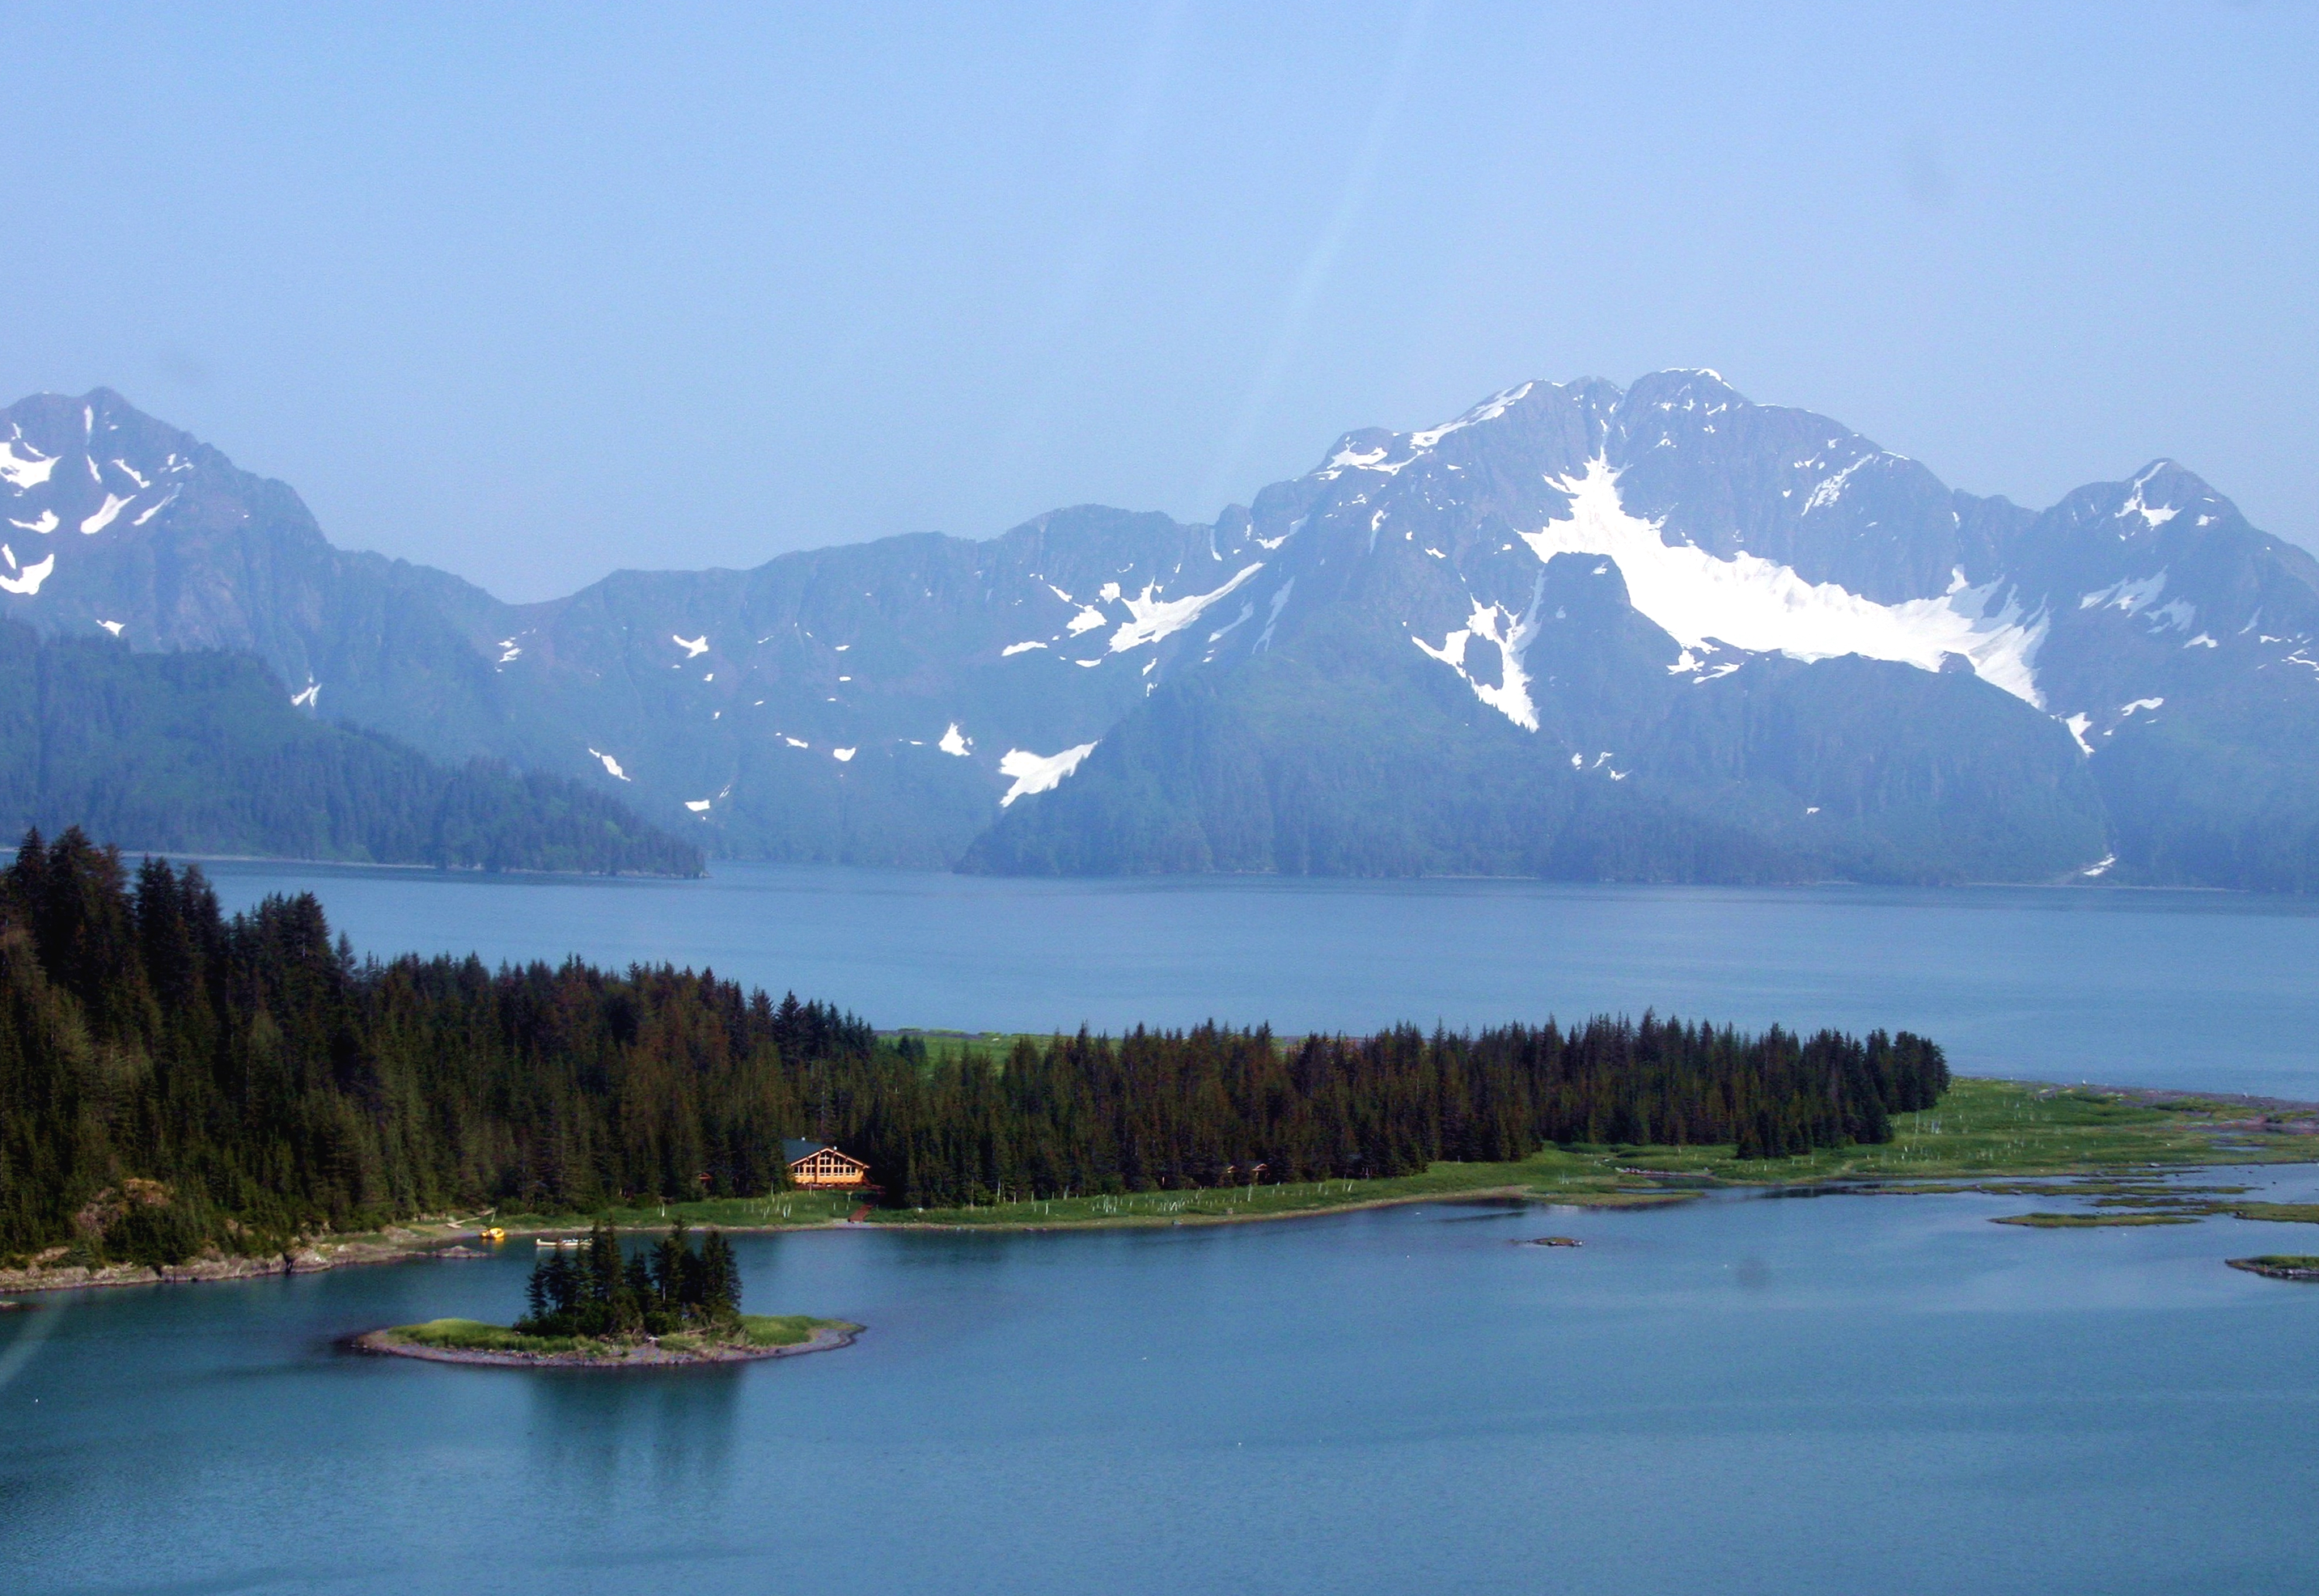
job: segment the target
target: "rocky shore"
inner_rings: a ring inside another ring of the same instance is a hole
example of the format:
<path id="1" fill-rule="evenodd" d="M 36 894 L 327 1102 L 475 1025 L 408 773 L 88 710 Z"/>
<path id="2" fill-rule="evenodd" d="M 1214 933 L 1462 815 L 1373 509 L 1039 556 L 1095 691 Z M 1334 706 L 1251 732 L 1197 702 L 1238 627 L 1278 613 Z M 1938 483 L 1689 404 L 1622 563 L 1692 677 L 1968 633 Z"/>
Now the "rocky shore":
<path id="1" fill-rule="evenodd" d="M 402 1338 L 395 1329 L 375 1330 L 353 1339 L 349 1345 L 363 1352 L 448 1363 L 500 1366 L 608 1369 L 645 1368 L 753 1361 L 797 1356 L 850 1346 L 862 1330 L 861 1325 L 830 1325 L 817 1328 L 808 1340 L 792 1344 L 760 1347 L 724 1342 L 699 1342 L 688 1336 L 670 1339 L 683 1344 L 672 1346 L 650 1338 L 631 1343 L 597 1343 L 585 1348 L 553 1352 L 475 1349 L 431 1346 Z"/>
<path id="2" fill-rule="evenodd" d="M 153 1266 L 127 1263 L 95 1266 L 66 1263 L 69 1249 L 59 1247 L 33 1258 L 28 1267 L 0 1270 L 0 1293 L 33 1292 L 86 1287 L 212 1282 L 320 1272 L 346 1266 L 394 1262 L 428 1254 L 442 1242 L 474 1232 L 433 1231 L 392 1228 L 379 1233 L 341 1240 L 316 1240 L 276 1254 L 234 1256 L 214 1253 L 174 1265 Z"/>

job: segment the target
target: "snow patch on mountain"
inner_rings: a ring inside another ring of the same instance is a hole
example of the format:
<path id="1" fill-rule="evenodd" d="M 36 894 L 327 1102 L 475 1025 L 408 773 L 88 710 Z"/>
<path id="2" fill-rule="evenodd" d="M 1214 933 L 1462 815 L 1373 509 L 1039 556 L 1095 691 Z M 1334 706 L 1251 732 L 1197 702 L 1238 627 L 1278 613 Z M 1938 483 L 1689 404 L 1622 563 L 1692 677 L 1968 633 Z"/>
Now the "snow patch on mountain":
<path id="1" fill-rule="evenodd" d="M 1339 449 L 1329 460 L 1319 474 L 1324 480 L 1331 480 L 1347 468 L 1377 471 L 1387 475 L 1395 474 L 1411 462 L 1406 458 L 1397 462 L 1389 462 L 1390 450 L 1382 445 L 1367 450 L 1358 450 L 1349 445 Z"/>
<path id="2" fill-rule="evenodd" d="M 1081 762 L 1098 745 L 1091 741 L 1045 757 L 1025 750 L 1010 749 L 1000 758 L 999 772 L 1013 779 L 1013 783 L 1000 799 L 1002 807 L 1010 807 L 1018 798 L 1051 790 L 1074 772 Z"/>
<path id="3" fill-rule="evenodd" d="M 2165 590 L 2169 573 L 2162 570 L 2148 577 L 2121 579 L 2108 586 L 2082 595 L 2078 602 L 2080 609 L 2115 608 L 2131 616 L 2153 602 Z"/>
<path id="4" fill-rule="evenodd" d="M 40 561 L 23 567 L 15 577 L 0 576 L 0 590 L 21 596 L 30 596 L 37 594 L 42 583 L 53 570 L 56 556 L 52 553 Z"/>
<path id="5" fill-rule="evenodd" d="M 28 458 L 15 454 L 15 440 L 0 440 L 0 480 L 5 480 L 19 492 L 47 482 L 57 463 L 57 457 L 43 457 L 32 449 Z"/>
<path id="6" fill-rule="evenodd" d="M 1466 626 L 1449 633 L 1439 649 L 1415 636 L 1411 640 L 1427 655 L 1449 665 L 1484 704 L 1502 714 L 1515 726 L 1535 733 L 1538 724 L 1523 657 L 1538 633 L 1538 614 L 1544 580 L 1542 573 L 1535 582 L 1529 606 L 1518 617 L 1501 604 L 1484 605 L 1475 600 Z M 1500 681 L 1493 685 L 1480 682 L 1468 671 L 1465 657 L 1470 643 L 1477 638 L 1495 645 L 1501 657 Z"/>
<path id="7" fill-rule="evenodd" d="M 108 493 L 102 506 L 80 523 L 79 529 L 84 535 L 93 535 L 107 527 L 132 500 L 134 496 L 128 498 Z"/>
<path id="8" fill-rule="evenodd" d="M 1242 585 L 1264 568 L 1261 562 L 1246 565 L 1224 585 L 1212 591 L 1171 600 L 1155 599 L 1156 584 L 1147 583 L 1140 596 L 1121 596 L 1117 600 L 1125 606 L 1132 618 L 1118 628 L 1108 641 L 1108 652 L 1115 654 L 1158 642 L 1193 624 L 1203 612 Z"/>
<path id="9" fill-rule="evenodd" d="M 2161 461 L 2152 464 L 2131 482 L 2129 498 L 2116 513 L 2116 518 L 2122 519 L 2135 514 L 2142 516 L 2148 528 L 2154 529 L 2179 514 L 2179 507 L 2152 506 L 2145 501 L 2144 489 L 2149 481 L 2170 462 Z"/>
<path id="10" fill-rule="evenodd" d="M 1747 651 L 1781 654 L 1806 661 L 1851 654 L 1904 663 L 1937 673 L 1946 654 L 1963 654 L 1984 680 L 2042 708 L 2033 667 L 2049 625 L 2043 611 L 2026 617 L 2012 594 L 1995 605 L 1997 583 L 1972 589 L 1960 573 L 1941 597 L 1883 605 L 1833 583 L 1810 583 L 1789 567 L 1744 552 L 1726 560 L 1693 546 L 1670 546 L 1661 537 L 1662 523 L 1626 513 L 1616 487 L 1619 472 L 1598 455 L 1581 476 L 1548 479 L 1570 498 L 1570 516 L 1520 536 L 1542 562 L 1565 553 L 1609 555 L 1620 565 L 1633 606 L 1688 649 L 1715 639 Z"/>
<path id="11" fill-rule="evenodd" d="M 1241 610 L 1234 619 L 1208 635 L 1207 643 L 1212 645 L 1217 643 L 1251 618 L 1255 612 L 1254 600 L 1244 600 Z"/>
<path id="12" fill-rule="evenodd" d="M 1045 642 L 1033 640 L 1022 642 L 1005 646 L 1001 651 L 1001 657 L 1009 657 L 1030 651 L 1045 649 L 1049 646 Z"/>
<path id="13" fill-rule="evenodd" d="M 45 535 L 55 531 L 59 524 L 59 518 L 53 509 L 44 509 L 33 521 L 26 521 L 11 518 L 10 524 L 23 529 Z"/>
<path id="14" fill-rule="evenodd" d="M 672 634 L 672 641 L 685 651 L 688 658 L 696 658 L 708 650 L 708 643 L 705 634 L 692 639 L 687 639 L 679 635 Z"/>
<path id="15" fill-rule="evenodd" d="M 588 753 L 601 762 L 607 773 L 618 780 L 627 781 L 631 780 L 625 772 L 619 762 L 610 754 L 589 746 Z"/>
<path id="16" fill-rule="evenodd" d="M 1530 392 L 1536 384 L 1527 382 L 1501 392 L 1468 410 L 1454 420 L 1438 427 L 1411 434 L 1409 441 L 1414 449 L 1430 450 L 1438 445 L 1442 438 L 1462 428 L 1497 419 Z"/>
<path id="17" fill-rule="evenodd" d="M 1863 456 L 1848 464 L 1834 474 L 1822 480 L 1815 486 L 1800 511 L 1800 515 L 1809 515 L 1817 510 L 1835 505 L 1841 498 L 1849 479 L 1859 470 L 1877 457 L 1872 455 Z"/>
<path id="18" fill-rule="evenodd" d="M 1260 653 L 1268 649 L 1277 623 L 1293 591 L 1295 579 L 1292 576 L 1272 595 L 1267 622 L 1250 653 Z"/>
<path id="19" fill-rule="evenodd" d="M 964 736 L 958 723 L 952 721 L 936 745 L 943 753 L 961 757 L 970 756 L 972 745 L 971 740 Z"/>

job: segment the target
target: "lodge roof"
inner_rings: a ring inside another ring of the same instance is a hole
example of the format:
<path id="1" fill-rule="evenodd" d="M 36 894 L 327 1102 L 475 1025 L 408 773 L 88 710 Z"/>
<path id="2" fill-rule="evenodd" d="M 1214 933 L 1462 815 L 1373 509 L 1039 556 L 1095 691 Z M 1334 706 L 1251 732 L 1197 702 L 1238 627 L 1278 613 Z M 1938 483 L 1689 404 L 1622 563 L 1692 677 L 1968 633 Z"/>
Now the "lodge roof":
<path id="1" fill-rule="evenodd" d="M 792 1166 L 821 1151 L 829 1150 L 855 1162 L 861 1161 L 843 1153 L 834 1143 L 823 1139 L 787 1138 L 781 1143 L 782 1156 L 786 1164 Z"/>

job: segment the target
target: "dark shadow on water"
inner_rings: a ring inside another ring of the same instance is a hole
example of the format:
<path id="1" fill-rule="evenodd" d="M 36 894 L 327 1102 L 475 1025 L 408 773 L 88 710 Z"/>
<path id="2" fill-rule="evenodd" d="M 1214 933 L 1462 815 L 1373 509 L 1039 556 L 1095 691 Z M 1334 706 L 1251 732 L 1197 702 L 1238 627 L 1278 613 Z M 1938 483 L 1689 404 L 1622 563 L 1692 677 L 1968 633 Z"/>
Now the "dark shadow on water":
<path id="1" fill-rule="evenodd" d="M 1454 1206 L 1484 1211 L 1450 1213 L 1438 1216 L 1437 1222 L 1465 1222 L 1498 1220 L 1518 1217 L 1530 1211 L 1531 1204 L 1519 1199 L 1484 1199 L 1469 1203 L 1458 1204 Z"/>
<path id="2" fill-rule="evenodd" d="M 474 1373 L 519 1378 L 528 1383 L 530 1452 L 539 1478 L 584 1480 L 609 1492 L 621 1480 L 647 1474 L 663 1487 L 706 1493 L 717 1490 L 727 1474 L 743 1382 L 757 1370 L 753 1365 L 735 1365 L 655 1370 L 478 1370 Z"/>

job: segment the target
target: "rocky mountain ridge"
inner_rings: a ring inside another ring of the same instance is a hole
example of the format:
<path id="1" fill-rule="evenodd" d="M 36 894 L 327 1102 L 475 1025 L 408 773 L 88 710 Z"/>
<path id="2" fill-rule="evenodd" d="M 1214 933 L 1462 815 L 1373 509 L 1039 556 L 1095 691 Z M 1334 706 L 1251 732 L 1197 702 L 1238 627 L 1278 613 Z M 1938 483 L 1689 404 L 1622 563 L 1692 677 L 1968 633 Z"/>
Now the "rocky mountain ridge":
<path id="1" fill-rule="evenodd" d="M 2163 460 L 2040 511 L 1950 490 L 1923 467 L 1809 411 L 1752 404 L 1710 372 L 1662 372 L 1634 383 L 1521 383 L 1430 429 L 1347 433 L 1313 470 L 1201 525 L 1089 506 L 1051 513 L 986 542 L 924 534 L 781 556 L 748 572 L 618 573 L 562 600 L 509 606 L 447 573 L 331 546 L 289 488 L 257 478 L 110 393 L 33 397 L 0 414 L 0 611 L 54 634 L 104 628 L 140 649 L 233 648 L 258 654 L 312 712 L 387 731 L 446 760 L 484 754 L 593 782 L 721 854 L 998 870 L 1472 871 L 1668 879 L 2128 879 L 2305 888 L 2319 884 L 2319 562 L 2253 527 L 2195 474 Z"/>

